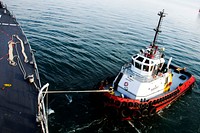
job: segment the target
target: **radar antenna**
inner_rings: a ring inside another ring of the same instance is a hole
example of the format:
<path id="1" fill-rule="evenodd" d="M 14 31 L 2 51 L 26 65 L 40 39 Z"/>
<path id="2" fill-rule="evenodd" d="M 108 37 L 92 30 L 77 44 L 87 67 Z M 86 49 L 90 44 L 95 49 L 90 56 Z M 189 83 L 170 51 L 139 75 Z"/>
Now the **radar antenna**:
<path id="1" fill-rule="evenodd" d="M 160 16 L 158 24 L 156 28 L 155 30 L 154 28 L 155 34 L 154 39 L 152 43 L 152 47 L 155 47 L 156 40 L 159 32 L 162 32 L 160 31 L 160 27 L 162 19 L 162 18 L 166 16 L 164 12 L 164 9 L 157 14 Z"/>

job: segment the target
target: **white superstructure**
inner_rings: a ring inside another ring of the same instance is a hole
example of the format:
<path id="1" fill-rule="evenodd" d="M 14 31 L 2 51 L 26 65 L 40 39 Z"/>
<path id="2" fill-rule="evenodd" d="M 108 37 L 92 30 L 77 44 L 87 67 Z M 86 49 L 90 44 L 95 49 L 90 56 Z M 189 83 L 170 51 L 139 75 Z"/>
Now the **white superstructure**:
<path id="1" fill-rule="evenodd" d="M 160 12 L 160 20 L 157 28 L 155 29 L 156 33 L 154 39 L 154 40 L 150 46 L 144 50 L 140 50 L 140 53 L 136 54 L 137 55 L 132 56 L 132 62 L 128 64 L 123 66 L 119 74 L 116 78 L 113 83 L 113 89 L 117 91 L 122 94 L 126 97 L 133 99 L 143 100 L 147 100 L 162 94 L 167 91 L 169 91 L 172 80 L 172 76 L 171 72 L 167 68 L 169 67 L 162 67 L 165 63 L 164 54 L 164 48 L 159 49 L 155 44 L 156 38 L 158 34 L 160 25 L 161 19 L 164 15 L 163 12 Z M 171 60 L 168 62 L 168 66 L 170 64 Z"/>

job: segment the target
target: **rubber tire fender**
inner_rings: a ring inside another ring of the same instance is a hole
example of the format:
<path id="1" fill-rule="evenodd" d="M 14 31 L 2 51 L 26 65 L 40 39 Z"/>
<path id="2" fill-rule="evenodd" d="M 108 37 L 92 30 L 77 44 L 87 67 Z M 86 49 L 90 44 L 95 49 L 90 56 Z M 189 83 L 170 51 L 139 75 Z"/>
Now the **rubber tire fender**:
<path id="1" fill-rule="evenodd" d="M 127 107 L 122 107 L 120 113 L 121 111 L 121 116 L 122 118 L 126 118 L 131 116 L 131 110 Z"/>
<path id="2" fill-rule="evenodd" d="M 149 115 L 150 117 L 154 116 L 156 112 L 156 108 L 154 106 L 150 108 L 149 111 Z"/>
<path id="3" fill-rule="evenodd" d="M 144 109 L 142 112 L 142 117 L 148 117 L 149 113 L 148 109 Z"/>

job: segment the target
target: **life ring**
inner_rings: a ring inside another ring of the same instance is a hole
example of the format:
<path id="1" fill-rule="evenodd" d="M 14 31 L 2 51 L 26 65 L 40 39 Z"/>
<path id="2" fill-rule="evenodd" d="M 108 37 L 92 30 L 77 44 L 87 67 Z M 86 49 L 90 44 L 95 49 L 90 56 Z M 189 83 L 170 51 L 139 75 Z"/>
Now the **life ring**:
<path id="1" fill-rule="evenodd" d="M 149 110 L 149 115 L 151 118 L 154 114 L 155 116 L 156 110 L 156 109 L 157 108 L 153 107 Z"/>
<path id="2" fill-rule="evenodd" d="M 124 86 L 128 86 L 128 82 L 124 82 Z"/>
<path id="3" fill-rule="evenodd" d="M 142 112 L 142 117 L 148 117 L 148 113 L 149 114 L 147 109 L 144 109 Z"/>

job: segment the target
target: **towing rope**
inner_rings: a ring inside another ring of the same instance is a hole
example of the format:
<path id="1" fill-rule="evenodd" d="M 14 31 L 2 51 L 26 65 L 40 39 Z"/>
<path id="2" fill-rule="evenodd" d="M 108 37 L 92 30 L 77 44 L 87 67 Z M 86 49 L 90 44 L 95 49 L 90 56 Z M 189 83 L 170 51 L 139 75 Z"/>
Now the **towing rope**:
<path id="1" fill-rule="evenodd" d="M 46 92 L 46 91 L 42 93 L 49 93 L 50 94 L 51 93 L 55 93 L 53 94 L 58 93 L 107 93 L 105 92 L 111 93 L 114 91 L 112 90 L 82 90 L 78 91 L 48 91 Z"/>

